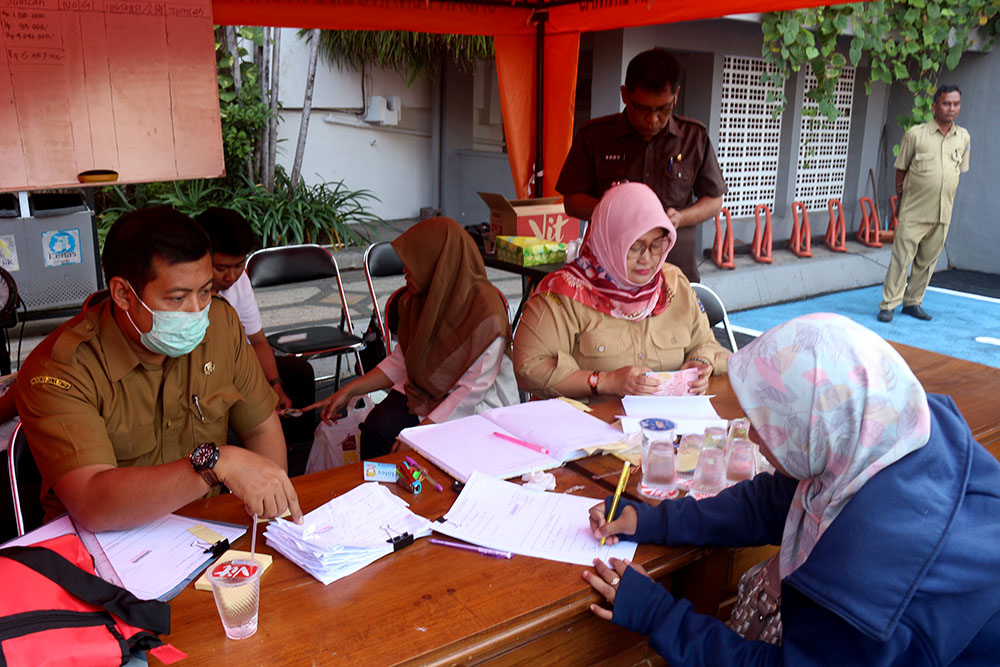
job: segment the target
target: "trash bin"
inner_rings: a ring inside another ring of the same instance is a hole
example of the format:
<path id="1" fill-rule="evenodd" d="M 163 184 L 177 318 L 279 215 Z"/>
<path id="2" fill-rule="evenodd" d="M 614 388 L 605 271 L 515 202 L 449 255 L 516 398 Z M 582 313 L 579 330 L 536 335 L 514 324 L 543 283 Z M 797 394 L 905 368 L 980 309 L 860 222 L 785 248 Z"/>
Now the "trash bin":
<path id="1" fill-rule="evenodd" d="M 61 309 L 80 306 L 87 297 L 98 289 L 98 278 L 96 258 L 96 231 L 91 213 L 80 196 L 44 193 L 31 195 L 29 201 L 32 217 L 0 217 L 0 265 L 11 273 L 18 286 L 18 291 L 29 312 Z"/>

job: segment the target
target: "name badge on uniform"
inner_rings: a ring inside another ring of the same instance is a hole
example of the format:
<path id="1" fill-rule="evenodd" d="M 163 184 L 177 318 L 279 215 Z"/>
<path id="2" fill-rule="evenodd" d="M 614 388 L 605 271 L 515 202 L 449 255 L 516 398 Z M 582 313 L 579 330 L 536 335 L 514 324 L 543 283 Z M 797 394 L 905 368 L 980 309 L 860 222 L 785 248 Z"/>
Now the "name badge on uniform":
<path id="1" fill-rule="evenodd" d="M 603 159 L 608 162 L 619 161 L 625 161 L 625 154 L 606 154 Z"/>

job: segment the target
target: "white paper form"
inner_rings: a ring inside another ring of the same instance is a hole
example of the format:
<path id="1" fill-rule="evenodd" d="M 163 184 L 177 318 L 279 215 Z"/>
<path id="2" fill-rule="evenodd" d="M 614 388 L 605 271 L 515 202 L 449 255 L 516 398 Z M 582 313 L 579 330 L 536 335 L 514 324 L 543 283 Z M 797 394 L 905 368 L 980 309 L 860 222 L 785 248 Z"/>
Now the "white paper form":
<path id="1" fill-rule="evenodd" d="M 676 434 L 681 435 L 689 433 L 701 434 L 708 426 L 720 426 L 725 428 L 729 422 L 719 416 L 711 402 L 711 396 L 626 396 L 621 400 L 627 417 L 621 418 L 622 428 L 626 434 L 639 430 L 639 420 L 647 418 L 667 418 L 676 424 Z"/>
<path id="2" fill-rule="evenodd" d="M 430 534 L 430 521 L 408 510 L 408 504 L 379 483 L 371 482 L 362 484 L 306 514 L 302 525 L 279 519 L 271 523 L 265 532 L 267 543 L 326 585 L 358 570 L 394 550 L 388 539 L 407 533 L 419 538 Z"/>
<path id="3" fill-rule="evenodd" d="M 108 531 L 97 533 L 96 537 L 126 589 L 141 599 L 159 599 L 190 577 L 215 557 L 205 550 L 211 546 L 187 530 L 193 526 L 205 525 L 232 543 L 246 532 L 246 526 L 235 526 L 206 521 L 170 514 L 155 520 L 141 527 L 123 531 Z"/>
<path id="4" fill-rule="evenodd" d="M 442 522 L 433 524 L 434 530 L 471 543 L 522 555 L 581 565 L 592 565 L 594 557 L 606 561 L 612 557 L 631 560 L 637 547 L 636 543 L 625 541 L 602 547 L 589 528 L 589 509 L 601 500 L 566 494 L 535 491 L 475 471 Z"/>

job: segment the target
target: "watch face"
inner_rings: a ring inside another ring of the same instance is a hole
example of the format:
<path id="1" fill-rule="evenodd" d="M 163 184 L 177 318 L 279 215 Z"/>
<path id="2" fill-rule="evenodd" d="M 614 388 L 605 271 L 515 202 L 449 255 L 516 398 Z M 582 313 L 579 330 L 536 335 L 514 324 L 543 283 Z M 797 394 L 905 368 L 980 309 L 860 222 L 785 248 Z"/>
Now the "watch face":
<path id="1" fill-rule="evenodd" d="M 213 443 L 202 443 L 195 449 L 191 455 L 191 463 L 197 471 L 211 466 L 214 462 L 218 449 Z"/>

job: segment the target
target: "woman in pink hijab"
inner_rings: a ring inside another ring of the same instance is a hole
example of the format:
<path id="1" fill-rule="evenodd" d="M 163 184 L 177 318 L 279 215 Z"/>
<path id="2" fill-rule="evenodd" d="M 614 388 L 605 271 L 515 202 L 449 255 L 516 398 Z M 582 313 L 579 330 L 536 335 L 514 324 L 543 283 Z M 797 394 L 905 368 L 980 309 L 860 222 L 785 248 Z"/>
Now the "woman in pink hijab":
<path id="1" fill-rule="evenodd" d="M 661 379 L 652 372 L 697 369 L 686 382 L 688 393 L 705 393 L 711 373 L 725 373 L 727 353 L 716 341 L 702 307 L 683 273 L 667 261 L 677 233 L 654 192 L 644 184 L 628 183 L 609 189 L 596 207 L 577 259 L 544 279 L 527 303 L 514 338 L 514 363 L 520 389 L 542 396 L 565 396 L 587 399 L 602 395 L 615 396 L 653 394 L 661 390 Z"/>

